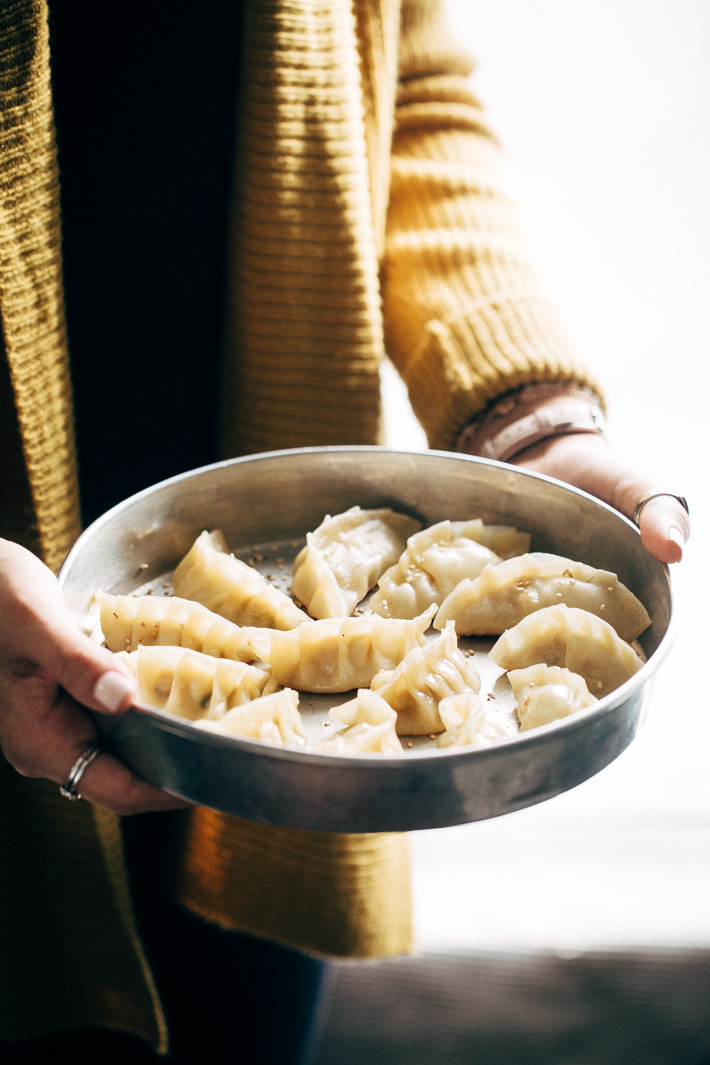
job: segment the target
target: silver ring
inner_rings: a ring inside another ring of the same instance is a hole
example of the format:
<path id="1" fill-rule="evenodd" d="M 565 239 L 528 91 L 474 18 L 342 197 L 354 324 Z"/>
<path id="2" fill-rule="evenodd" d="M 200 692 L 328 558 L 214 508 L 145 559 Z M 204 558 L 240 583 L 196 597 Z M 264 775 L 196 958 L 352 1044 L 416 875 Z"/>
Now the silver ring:
<path id="1" fill-rule="evenodd" d="M 100 745 L 94 744 L 89 747 L 80 755 L 72 766 L 68 775 L 65 781 L 60 787 L 60 794 L 64 797 L 71 801 L 75 801 L 80 800 L 81 796 L 77 789 L 81 779 L 86 770 L 101 752 Z"/>
<path id="2" fill-rule="evenodd" d="M 633 516 L 633 520 L 634 524 L 638 525 L 643 507 L 651 500 L 660 496 L 668 496 L 677 500 L 689 515 L 689 506 L 685 497 L 663 490 L 654 490 L 641 497 L 636 506 Z"/>

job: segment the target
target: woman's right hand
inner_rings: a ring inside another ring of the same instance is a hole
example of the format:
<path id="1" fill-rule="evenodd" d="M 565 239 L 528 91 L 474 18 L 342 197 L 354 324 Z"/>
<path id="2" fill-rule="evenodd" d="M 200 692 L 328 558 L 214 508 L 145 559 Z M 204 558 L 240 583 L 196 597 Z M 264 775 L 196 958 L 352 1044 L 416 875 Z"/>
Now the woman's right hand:
<path id="1" fill-rule="evenodd" d="M 97 739 L 96 729 L 86 709 L 112 714 L 124 711 L 131 705 L 135 680 L 107 649 L 98 645 L 78 630 L 65 606 L 58 582 L 48 568 L 35 556 L 15 543 L 0 539 L 0 748 L 6 759 L 23 776 L 49 779 L 59 784 L 66 780 L 74 763 Z M 122 815 L 179 808 L 189 805 L 140 779 L 110 754 L 102 751 L 85 770 L 80 783 L 81 797 Z"/>

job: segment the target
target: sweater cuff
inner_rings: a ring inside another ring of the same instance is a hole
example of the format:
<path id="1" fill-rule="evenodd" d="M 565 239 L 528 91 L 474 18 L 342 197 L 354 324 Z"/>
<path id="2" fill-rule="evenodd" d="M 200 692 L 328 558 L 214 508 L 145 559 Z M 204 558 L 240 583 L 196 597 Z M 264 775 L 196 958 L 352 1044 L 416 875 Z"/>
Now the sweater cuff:
<path id="1" fill-rule="evenodd" d="M 478 412 L 504 393 L 531 383 L 548 381 L 568 382 L 584 386 L 601 395 L 597 381 L 576 353 L 558 313 L 546 300 L 530 296 L 504 295 L 471 309 L 467 313 L 447 321 L 433 320 L 428 323 L 422 343 L 403 370 L 413 410 L 426 431 L 430 447 L 441 450 L 452 450 L 463 428 Z"/>

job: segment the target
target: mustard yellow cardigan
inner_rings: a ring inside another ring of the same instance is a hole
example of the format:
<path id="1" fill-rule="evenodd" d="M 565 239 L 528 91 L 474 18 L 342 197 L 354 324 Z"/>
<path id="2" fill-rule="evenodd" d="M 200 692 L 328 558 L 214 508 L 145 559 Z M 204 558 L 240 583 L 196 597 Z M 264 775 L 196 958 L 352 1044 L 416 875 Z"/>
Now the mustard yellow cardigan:
<path id="1" fill-rule="evenodd" d="M 534 380 L 571 380 L 595 386 L 574 353 L 532 267 L 502 182 L 500 151 L 468 82 L 472 61 L 445 29 L 436 0 L 243 0 L 243 61 L 235 184 L 229 318 L 221 424 L 224 455 L 294 446 L 378 441 L 380 428 L 378 365 L 386 354 L 401 372 L 432 447 L 449 448 L 469 417 L 500 393 Z M 0 302 L 3 372 L 0 376 L 0 533 L 30 546 L 56 569 L 79 531 L 78 488 L 62 292 L 59 191 L 52 111 L 47 15 L 44 0 L 6 0 L 0 7 Z M 137 1033 L 162 1050 L 167 1039 L 159 998 L 133 919 L 118 818 L 86 803 L 66 804 L 53 783 L 24 780 L 0 760 L 0 1039 L 19 1039 L 76 1026 L 104 1025 Z M 368 956 L 408 950 L 410 922 L 405 839 L 400 836 L 330 836 L 250 825 L 199 809 L 184 827 L 174 890 L 186 905 L 212 920 L 325 954 Z"/>

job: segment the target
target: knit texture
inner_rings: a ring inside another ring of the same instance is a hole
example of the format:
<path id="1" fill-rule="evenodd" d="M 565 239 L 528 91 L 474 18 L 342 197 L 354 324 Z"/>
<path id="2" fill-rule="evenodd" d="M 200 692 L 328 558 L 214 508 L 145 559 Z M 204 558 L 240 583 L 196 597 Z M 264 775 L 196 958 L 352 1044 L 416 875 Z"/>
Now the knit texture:
<path id="1" fill-rule="evenodd" d="M 230 282 L 231 322 L 223 397 L 223 454 L 283 447 L 377 442 L 380 432 L 379 368 L 383 345 L 370 181 L 355 21 L 350 3 L 339 0 L 310 0 L 300 3 L 262 0 L 244 4 L 238 157 L 235 175 L 233 257 Z M 406 840 L 396 836 L 343 837 L 254 825 L 203 809 L 185 815 L 186 829 L 167 885 L 180 902 L 201 916 L 228 928 L 250 931 L 318 954 L 369 956 L 409 951 L 412 937 Z M 363 18 L 369 37 L 385 42 L 379 18 Z"/>
<path id="2" fill-rule="evenodd" d="M 243 0 L 244 33 L 229 291 L 230 312 L 222 409 L 224 455 L 296 445 L 374 443 L 380 435 L 379 367 L 385 348 L 409 386 L 413 403 L 434 447 L 449 447 L 467 419 L 490 399 L 522 383 L 552 379 L 595 385 L 572 349 L 532 267 L 503 185 L 500 151 L 466 82 L 472 62 L 443 28 L 436 0 Z M 12 419 L 7 452 L 0 461 L 2 528 L 16 529 L 32 507 L 38 546 L 55 567 L 78 529 L 71 407 L 60 281 L 57 171 L 52 129 L 46 12 L 40 0 L 10 0 L 0 10 L 0 308 L 11 385 L 0 388 L 0 444 Z M 5 984 L 5 1028 L 13 1037 L 78 1023 L 117 1024 L 165 1046 L 161 1014 L 133 926 L 117 819 L 59 799 L 55 786 L 24 780 L 3 767 L 3 858 L 6 875 L 0 878 L 0 932 L 4 953 Z M 407 949 L 410 917 L 403 837 L 339 837 L 260 828 L 198 810 L 187 816 L 175 883 L 186 904 L 211 920 L 324 953 L 371 955 Z M 40 956 L 47 975 L 32 986 L 33 964 Z M 27 862 L 27 839 L 44 841 Z M 109 975 L 105 958 L 117 959 Z"/>
<path id="3" fill-rule="evenodd" d="M 384 351 L 355 20 L 349 0 L 305 0 L 297 3 L 263 0 L 244 4 L 242 83 L 240 96 L 238 157 L 235 174 L 233 260 L 229 287 L 231 319 L 222 414 L 222 450 L 225 455 L 289 446 L 370 443 L 380 438 L 379 364 Z"/>
<path id="4" fill-rule="evenodd" d="M 400 834 L 340 835 L 258 825 L 202 808 L 184 815 L 168 872 L 168 886 L 179 901 L 201 916 L 228 929 L 250 932 L 314 954 L 354 958 L 368 958 L 409 953 L 412 943 L 411 902 L 407 837 Z"/>
<path id="5" fill-rule="evenodd" d="M 0 285 L 3 341 L 16 403 L 12 411 L 7 393 L 0 394 L 3 435 L 11 438 L 4 462 L 16 461 L 4 471 L 12 498 L 2 508 L 9 513 L 13 498 L 26 512 L 28 492 L 34 509 L 35 542 L 50 567 L 57 568 L 79 530 L 78 496 L 61 276 L 59 188 L 51 100 L 47 23 L 42 3 L 5 2 L 0 9 Z M 27 471 L 26 480 L 17 470 L 18 449 L 14 427 L 20 428 Z"/>
<path id="6" fill-rule="evenodd" d="M 40 553 L 51 567 L 57 568 L 80 528 L 61 276 L 57 171 L 49 77 L 48 33 L 43 3 L 5 3 L 0 10 L 0 300 L 5 374 L 0 385 L 0 534 L 13 537 Z M 138 1033 L 162 1050 L 166 1045 L 166 1035 L 156 994 L 133 924 L 117 818 L 84 804 L 71 805 L 62 800 L 55 785 L 22 778 L 0 760 L 0 981 L 0 1037 L 16 1040 L 78 1026 L 106 1024 Z"/>
<path id="7" fill-rule="evenodd" d="M 407 384 L 413 409 L 426 429 L 430 447 L 451 449 L 464 424 L 493 398 L 529 382 L 550 380 L 586 383 L 598 391 L 598 385 L 576 353 L 561 318 L 548 299 L 521 235 L 518 217 L 506 191 L 502 153 L 469 82 L 473 61 L 448 31 L 437 4 L 422 0 L 406 5 L 401 43 L 395 129 L 392 143 L 390 192 L 386 247 L 382 276 L 387 352 Z"/>
<path id="8" fill-rule="evenodd" d="M 70 804 L 60 796 L 56 785 L 43 781 L 26 781 L 0 759 L 0 855 L 0 1039 L 25 1039 L 52 1032 L 99 1025 L 136 1033 L 163 1052 L 168 1041 L 156 990 L 136 933 L 128 889 L 118 820 L 106 811 L 85 803 Z"/>

